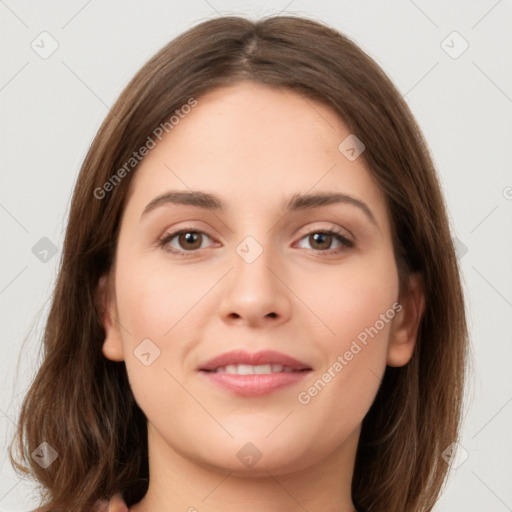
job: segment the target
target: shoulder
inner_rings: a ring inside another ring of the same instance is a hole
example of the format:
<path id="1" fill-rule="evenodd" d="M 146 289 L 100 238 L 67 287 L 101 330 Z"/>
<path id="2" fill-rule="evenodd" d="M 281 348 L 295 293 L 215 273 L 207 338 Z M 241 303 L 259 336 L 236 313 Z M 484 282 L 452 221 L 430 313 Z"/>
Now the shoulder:
<path id="1" fill-rule="evenodd" d="M 127 505 L 123 499 L 120 494 L 116 494 L 108 501 L 103 500 L 96 502 L 96 505 L 94 507 L 93 512 L 129 512 Z M 39 508 L 29 512 L 46 512 L 43 508 Z"/>
<path id="2" fill-rule="evenodd" d="M 116 495 L 112 497 L 110 501 L 108 503 L 108 507 L 105 512 L 129 512 L 128 508 L 125 502 L 120 494 L 116 494 Z"/>
<path id="3" fill-rule="evenodd" d="M 110 500 L 107 505 L 105 512 L 129 512 L 128 508 L 126 504 L 121 495 L 122 494 L 115 494 Z"/>

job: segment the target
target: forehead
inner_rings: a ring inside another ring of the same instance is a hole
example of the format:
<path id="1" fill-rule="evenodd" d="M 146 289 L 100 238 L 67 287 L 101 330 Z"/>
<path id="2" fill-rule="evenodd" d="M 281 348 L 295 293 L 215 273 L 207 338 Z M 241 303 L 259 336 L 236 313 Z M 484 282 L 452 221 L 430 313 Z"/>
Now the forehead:
<path id="1" fill-rule="evenodd" d="M 296 193 L 313 193 L 317 191 L 331 191 L 352 195 L 371 205 L 372 211 L 386 223 L 385 198 L 360 157 L 352 161 L 339 149 L 340 143 L 352 134 L 338 114 L 330 107 L 289 89 L 273 88 L 250 82 L 243 82 L 227 87 L 219 88 L 197 98 L 197 105 L 186 114 L 181 116 L 179 121 L 146 156 L 137 169 L 131 183 L 129 206 L 138 210 L 140 215 L 147 203 L 167 190 L 200 190 L 212 193 L 223 198 L 228 211 L 257 213 L 282 204 L 285 199 Z"/>

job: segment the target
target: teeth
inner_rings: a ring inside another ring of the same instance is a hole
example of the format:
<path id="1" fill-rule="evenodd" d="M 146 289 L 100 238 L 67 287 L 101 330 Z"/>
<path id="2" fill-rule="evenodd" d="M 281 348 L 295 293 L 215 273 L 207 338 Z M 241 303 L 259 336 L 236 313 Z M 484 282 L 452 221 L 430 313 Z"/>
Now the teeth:
<path id="1" fill-rule="evenodd" d="M 235 366 L 234 371 L 240 375 L 245 375 L 254 374 L 254 367 L 250 365 L 239 365 L 237 366 L 239 367 Z"/>
<path id="2" fill-rule="evenodd" d="M 268 374 L 272 373 L 272 368 L 270 364 L 266 364 L 268 365 L 257 365 L 253 367 L 253 373 L 256 374 Z"/>
<path id="3" fill-rule="evenodd" d="M 287 367 L 280 364 L 250 365 L 243 364 L 237 365 L 228 365 L 224 367 L 220 367 L 215 370 L 216 373 L 224 372 L 230 374 L 246 375 L 257 374 L 267 374 L 285 372 L 287 373 L 295 371 L 291 367 Z"/>

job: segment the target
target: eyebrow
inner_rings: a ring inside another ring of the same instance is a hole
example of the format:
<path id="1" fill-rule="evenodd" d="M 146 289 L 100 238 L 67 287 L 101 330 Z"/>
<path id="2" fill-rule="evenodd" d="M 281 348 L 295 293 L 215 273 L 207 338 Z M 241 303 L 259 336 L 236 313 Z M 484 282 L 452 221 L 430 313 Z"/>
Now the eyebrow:
<path id="1" fill-rule="evenodd" d="M 288 212 L 307 210 L 333 204 L 347 204 L 352 205 L 360 209 L 374 225 L 378 227 L 375 217 L 366 203 L 350 195 L 339 193 L 329 193 L 306 194 L 294 194 L 284 203 L 284 210 Z M 148 203 L 143 212 L 141 218 L 157 208 L 169 203 L 174 204 L 187 205 L 199 207 L 207 210 L 221 212 L 225 211 L 225 206 L 221 199 L 213 194 L 200 191 L 168 191 L 156 197 Z"/>

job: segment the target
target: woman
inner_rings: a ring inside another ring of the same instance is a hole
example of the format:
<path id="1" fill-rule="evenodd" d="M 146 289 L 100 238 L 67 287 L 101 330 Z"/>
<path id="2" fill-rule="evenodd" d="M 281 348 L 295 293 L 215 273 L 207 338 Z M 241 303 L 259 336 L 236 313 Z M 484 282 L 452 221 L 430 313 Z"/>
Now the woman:
<path id="1" fill-rule="evenodd" d="M 19 423 L 17 469 L 31 471 L 44 489 L 41 510 L 219 511 L 238 510 L 428 511 L 433 508 L 450 467 L 441 454 L 458 438 L 466 352 L 466 324 L 459 272 L 440 186 L 424 139 L 404 100 L 378 65 L 349 39 L 321 23 L 297 17 L 275 16 L 254 22 L 238 17 L 224 17 L 201 23 L 167 45 L 138 72 L 112 108 L 86 156 L 74 192 L 60 270 L 44 337 L 45 359 L 24 401 Z"/>

